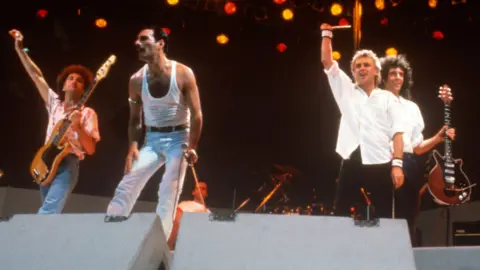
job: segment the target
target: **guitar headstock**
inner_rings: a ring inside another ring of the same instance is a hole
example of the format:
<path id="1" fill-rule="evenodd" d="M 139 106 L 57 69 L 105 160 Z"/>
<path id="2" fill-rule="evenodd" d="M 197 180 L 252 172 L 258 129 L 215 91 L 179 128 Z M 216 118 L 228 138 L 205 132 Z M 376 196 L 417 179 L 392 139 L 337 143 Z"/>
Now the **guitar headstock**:
<path id="1" fill-rule="evenodd" d="M 111 66 L 116 62 L 116 57 L 115 55 L 111 55 L 107 60 L 100 68 L 97 72 L 95 78 L 96 81 L 100 81 L 101 79 L 105 78 L 109 71 Z"/>
<path id="2" fill-rule="evenodd" d="M 450 105 L 453 99 L 453 97 L 451 89 L 447 84 L 443 84 L 445 85 L 439 87 L 438 97 L 444 102 L 444 104 Z"/>

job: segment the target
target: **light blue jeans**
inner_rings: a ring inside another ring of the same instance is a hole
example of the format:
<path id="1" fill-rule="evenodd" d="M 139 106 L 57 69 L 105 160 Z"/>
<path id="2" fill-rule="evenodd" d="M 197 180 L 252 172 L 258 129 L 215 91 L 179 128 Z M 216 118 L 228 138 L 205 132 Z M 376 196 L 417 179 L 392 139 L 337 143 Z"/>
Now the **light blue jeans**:
<path id="1" fill-rule="evenodd" d="M 76 185 L 78 180 L 79 170 L 79 160 L 74 154 L 70 154 L 65 156 L 58 168 L 56 176 L 48 186 L 40 187 L 40 190 L 42 205 L 38 211 L 38 214 L 58 214 L 62 212 L 66 203 L 68 197 Z"/>
<path id="2" fill-rule="evenodd" d="M 107 215 L 116 216 L 129 216 L 141 192 L 148 181 L 151 177 L 161 166 L 165 165 L 165 171 L 161 180 L 158 192 L 158 202 L 156 211 L 162 222 L 163 229 L 167 239 L 171 233 L 175 212 L 179 197 L 182 191 L 187 164 L 183 154 L 182 144 L 187 143 L 189 133 L 187 129 L 165 133 L 147 131 L 144 146 L 140 149 L 138 160 L 134 161 L 131 171 L 125 175 L 117 187 L 113 198 L 110 202 L 107 209 Z"/>

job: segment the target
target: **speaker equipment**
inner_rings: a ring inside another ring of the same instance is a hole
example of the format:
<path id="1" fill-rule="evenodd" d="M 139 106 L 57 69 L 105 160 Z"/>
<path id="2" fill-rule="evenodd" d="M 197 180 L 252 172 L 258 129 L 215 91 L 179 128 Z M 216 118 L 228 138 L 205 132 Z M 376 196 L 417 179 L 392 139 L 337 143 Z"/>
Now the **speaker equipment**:
<path id="1" fill-rule="evenodd" d="M 426 248 L 414 248 L 414 253 L 416 265 L 418 270 L 478 270 L 480 265 L 480 247 L 430 247 Z"/>
<path id="2" fill-rule="evenodd" d="M 406 220 L 380 219 L 378 226 L 358 225 L 352 218 L 344 217 L 295 215 L 250 214 L 222 215 L 215 213 L 184 213 L 180 225 L 172 268 L 174 270 L 246 270 L 280 269 L 285 270 L 316 270 L 320 269 L 339 270 L 367 270 L 378 269 L 401 270 L 412 270 L 416 269 Z"/>
<path id="3" fill-rule="evenodd" d="M 25 270 L 29 269 L 42 270 L 91 270 L 95 269 L 110 270 L 156 270 L 162 267 L 166 270 L 170 269 L 171 255 L 167 246 L 161 222 L 156 213 L 135 213 L 127 220 L 122 222 L 108 223 L 104 222 L 104 214 L 65 214 L 43 215 L 31 214 L 15 215 L 10 219 L 0 223 L 0 261 L 1 269 Z"/>
<path id="4" fill-rule="evenodd" d="M 475 221 L 473 222 L 453 222 L 453 231 L 452 229 L 453 237 L 453 246 L 480 246 L 480 221 Z"/>

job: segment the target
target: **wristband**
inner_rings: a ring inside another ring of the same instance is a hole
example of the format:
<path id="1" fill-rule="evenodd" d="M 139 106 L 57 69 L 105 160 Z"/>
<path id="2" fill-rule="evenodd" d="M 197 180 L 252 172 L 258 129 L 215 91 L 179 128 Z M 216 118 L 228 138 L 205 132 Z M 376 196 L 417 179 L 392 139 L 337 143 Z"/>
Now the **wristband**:
<path id="1" fill-rule="evenodd" d="M 325 37 L 329 38 L 333 38 L 333 32 L 330 30 L 322 30 L 322 35 L 323 39 Z"/>
<path id="2" fill-rule="evenodd" d="M 398 167 L 402 168 L 403 166 L 403 160 L 399 159 L 393 159 L 392 162 L 392 166 L 394 167 Z"/>

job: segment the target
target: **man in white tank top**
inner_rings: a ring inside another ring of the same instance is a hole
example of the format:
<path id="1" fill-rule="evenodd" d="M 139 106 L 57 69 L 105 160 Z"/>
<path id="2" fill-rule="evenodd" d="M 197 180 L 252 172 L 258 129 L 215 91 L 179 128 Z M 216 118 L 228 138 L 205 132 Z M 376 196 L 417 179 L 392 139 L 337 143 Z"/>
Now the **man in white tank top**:
<path id="1" fill-rule="evenodd" d="M 165 31 L 149 28 L 140 31 L 135 43 L 140 59 L 147 63 L 130 77 L 129 90 L 130 118 L 129 123 L 129 150 L 126 160 L 124 176 L 116 189 L 115 194 L 108 206 L 107 211 L 106 222 L 126 220 L 130 214 L 143 188 L 152 175 L 165 164 L 165 169 L 158 192 L 158 203 L 156 211 L 161 219 L 166 238 L 170 235 L 179 197 L 182 191 L 185 174 L 188 162 L 195 163 L 198 159 L 196 150 L 201 132 L 203 120 L 198 88 L 194 74 L 189 67 L 167 58 L 166 53 L 168 49 L 168 38 Z M 144 116 L 146 133 L 144 145 L 138 150 L 138 143 L 142 128 L 142 111 Z"/>
<path id="2" fill-rule="evenodd" d="M 399 99 L 403 112 L 408 120 L 406 128 L 403 134 L 404 147 L 403 162 L 403 169 L 405 177 L 404 185 L 395 191 L 397 217 L 406 219 L 408 223 L 411 237 L 412 244 L 416 245 L 414 220 L 420 205 L 420 198 L 419 193 L 425 182 L 423 178 L 423 168 L 418 158 L 421 155 L 431 150 L 438 144 L 444 141 L 445 133 L 453 140 L 455 136 L 455 129 L 451 128 L 447 130 L 447 126 L 442 127 L 435 135 L 427 139 L 424 139 L 423 132 L 425 126 L 422 114 L 417 104 L 412 101 L 410 91 L 413 84 L 412 75 L 412 68 L 404 55 L 397 55 L 395 56 L 387 56 L 380 59 L 382 66 L 382 79 L 381 87 L 391 92 Z M 439 96 L 443 98 L 448 94 L 445 89 L 439 89 Z"/>

